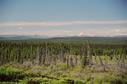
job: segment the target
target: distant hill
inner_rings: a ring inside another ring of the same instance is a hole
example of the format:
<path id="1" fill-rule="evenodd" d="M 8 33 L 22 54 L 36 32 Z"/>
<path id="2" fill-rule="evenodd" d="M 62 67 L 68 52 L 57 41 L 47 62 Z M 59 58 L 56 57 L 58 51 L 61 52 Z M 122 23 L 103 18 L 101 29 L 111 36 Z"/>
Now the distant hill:
<path id="1" fill-rule="evenodd" d="M 50 40 L 57 41 L 69 41 L 73 42 L 71 41 L 76 42 L 81 42 L 88 41 L 92 43 L 114 43 L 112 44 L 116 43 L 120 43 L 119 44 L 121 43 L 124 44 L 122 43 L 127 44 L 127 37 L 126 36 L 122 37 L 124 36 L 116 36 L 114 37 L 60 37 L 50 38 Z"/>
<path id="2" fill-rule="evenodd" d="M 113 43 L 114 44 L 115 43 L 124 44 L 122 43 L 127 44 L 127 36 L 121 36 L 107 37 L 92 37 L 86 36 L 88 37 L 81 36 L 83 37 L 78 36 L 64 37 L 51 37 L 53 38 L 45 36 L 31 35 L 25 35 L 27 36 L 23 35 L 25 36 L 21 35 L 23 36 L 19 35 L 0 35 L 0 40 L 45 40 L 61 42 L 61 41 L 64 42 L 83 42 L 88 41 L 92 43 L 108 43 L 106 44 L 111 43 L 109 44 Z"/>
<path id="3" fill-rule="evenodd" d="M 43 36 L 35 35 L 0 35 L 0 40 L 23 40 L 36 39 L 42 39 L 49 38 L 47 36 Z"/>

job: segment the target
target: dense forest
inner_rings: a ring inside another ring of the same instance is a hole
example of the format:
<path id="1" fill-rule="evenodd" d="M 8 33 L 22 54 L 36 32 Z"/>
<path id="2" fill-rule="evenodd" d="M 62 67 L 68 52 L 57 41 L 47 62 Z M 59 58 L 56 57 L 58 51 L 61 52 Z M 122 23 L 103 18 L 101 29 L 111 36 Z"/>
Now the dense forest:
<path id="1" fill-rule="evenodd" d="M 88 39 L 88 38 L 85 40 L 80 38 L 80 41 L 79 39 L 51 38 L 53 39 L 37 40 L 1 40 L 0 43 L 0 79 L 1 83 L 7 83 L 6 81 L 14 83 L 25 84 L 95 84 L 126 84 L 127 82 L 127 47 L 126 40 L 120 42 L 120 40 L 108 39 L 102 39 L 104 40 L 96 39 L 92 39 L 94 38 Z"/>

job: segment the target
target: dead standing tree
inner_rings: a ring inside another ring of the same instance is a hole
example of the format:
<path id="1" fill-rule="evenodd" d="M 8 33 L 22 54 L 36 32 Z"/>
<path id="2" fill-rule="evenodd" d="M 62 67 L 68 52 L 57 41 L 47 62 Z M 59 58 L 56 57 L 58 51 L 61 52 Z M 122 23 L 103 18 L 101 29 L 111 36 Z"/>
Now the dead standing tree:
<path id="1" fill-rule="evenodd" d="M 89 65 L 93 64 L 92 63 L 92 58 L 90 46 L 90 42 L 88 40 L 87 43 L 87 57 L 88 61 L 87 59 Z"/>
<path id="2" fill-rule="evenodd" d="M 89 41 L 87 41 L 85 46 L 84 46 L 82 50 L 83 50 L 82 56 L 83 55 L 82 61 L 81 65 L 82 63 L 82 67 L 84 67 L 88 65 L 91 65 L 92 63 L 92 55 L 90 53 L 90 45 Z"/>

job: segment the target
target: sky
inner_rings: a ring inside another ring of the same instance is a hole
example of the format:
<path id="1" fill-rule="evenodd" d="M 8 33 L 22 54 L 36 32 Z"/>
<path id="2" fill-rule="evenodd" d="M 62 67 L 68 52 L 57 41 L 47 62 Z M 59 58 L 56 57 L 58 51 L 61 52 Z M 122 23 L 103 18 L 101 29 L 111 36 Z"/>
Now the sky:
<path id="1" fill-rule="evenodd" d="M 110 36 L 123 35 L 127 35 L 127 0 L 0 0 L 0 35 L 40 35 L 52 37 L 59 36 Z"/>

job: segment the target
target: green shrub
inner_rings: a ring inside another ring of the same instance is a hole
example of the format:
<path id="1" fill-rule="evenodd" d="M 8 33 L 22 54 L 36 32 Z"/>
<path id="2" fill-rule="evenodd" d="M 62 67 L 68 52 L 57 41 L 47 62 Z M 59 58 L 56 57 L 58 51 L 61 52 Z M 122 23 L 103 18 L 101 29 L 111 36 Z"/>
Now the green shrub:
<path id="1" fill-rule="evenodd" d="M 23 74 L 23 71 L 18 69 L 11 66 L 10 66 L 4 65 L 6 66 L 0 66 L 0 81 L 17 81 L 18 79 L 22 79 L 26 76 Z"/>

